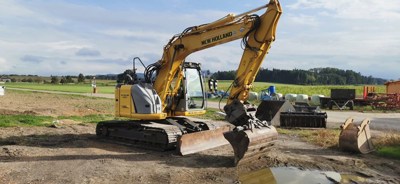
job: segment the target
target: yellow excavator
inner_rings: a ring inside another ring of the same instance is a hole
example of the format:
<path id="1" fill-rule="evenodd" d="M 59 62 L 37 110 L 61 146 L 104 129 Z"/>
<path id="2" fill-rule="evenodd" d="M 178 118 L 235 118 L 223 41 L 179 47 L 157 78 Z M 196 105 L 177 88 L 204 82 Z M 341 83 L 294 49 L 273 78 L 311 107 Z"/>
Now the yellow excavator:
<path id="1" fill-rule="evenodd" d="M 230 143 L 233 148 L 235 156 L 235 164 L 237 164 L 251 148 L 267 144 L 276 139 L 278 134 L 275 128 L 266 121 L 259 120 L 251 113 L 256 109 L 248 105 L 247 100 L 253 83 L 262 63 L 274 40 L 277 26 L 282 10 L 278 0 L 270 0 L 268 4 L 238 15 L 230 14 L 216 21 L 210 23 L 186 28 L 183 32 L 172 37 L 164 48 L 162 58 L 158 61 L 145 67 L 144 79 L 139 79 L 134 68 L 132 74 L 127 76 L 126 82 L 116 86 L 115 93 L 115 116 L 120 117 L 125 117 L 131 120 L 115 120 L 99 122 L 96 128 L 96 134 L 101 137 L 107 137 L 124 140 L 143 147 L 165 150 L 176 149 L 183 155 L 194 153 Z M 238 39 L 242 39 L 243 54 L 237 70 L 235 79 L 231 85 L 226 105 L 224 109 L 228 123 L 223 124 L 216 122 L 190 120 L 188 116 L 205 114 L 206 98 L 200 64 L 184 61 L 189 54 Z M 266 11 L 260 15 L 254 14 L 262 10 Z M 138 60 L 144 65 L 139 58 L 134 58 Z"/>

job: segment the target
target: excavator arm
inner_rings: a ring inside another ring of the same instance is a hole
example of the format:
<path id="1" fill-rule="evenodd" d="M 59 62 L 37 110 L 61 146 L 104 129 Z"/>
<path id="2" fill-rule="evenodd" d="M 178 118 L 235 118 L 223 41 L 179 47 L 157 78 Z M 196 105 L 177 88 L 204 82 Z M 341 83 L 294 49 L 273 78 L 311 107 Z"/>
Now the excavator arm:
<path id="1" fill-rule="evenodd" d="M 236 16 L 231 13 L 223 18 L 211 23 L 187 28 L 180 34 L 173 36 L 164 48 L 164 53 L 161 59 L 156 63 L 151 65 L 157 73 L 154 83 L 154 88 L 163 103 L 162 110 L 170 116 L 174 115 L 174 109 L 172 104 L 176 103 L 174 98 L 177 94 L 180 86 L 180 82 L 183 76 L 182 67 L 185 59 L 189 54 L 235 40 L 242 39 L 244 50 L 242 58 L 237 71 L 235 80 L 227 104 L 229 104 L 234 100 L 246 101 L 250 89 L 263 60 L 271 45 L 275 38 L 275 34 L 278 21 L 282 11 L 278 0 L 271 0 L 268 4 Z M 252 13 L 266 8 L 266 12 L 259 16 Z"/>
<path id="2" fill-rule="evenodd" d="M 245 102 L 248 98 L 248 93 L 251 88 L 260 67 L 265 56 L 268 52 L 271 46 L 271 44 L 275 39 L 275 35 L 279 18 L 282 12 L 280 5 L 277 1 L 272 1 L 268 6 L 267 12 L 260 17 L 255 19 L 256 21 L 255 26 L 253 31 L 249 32 L 247 37 L 247 41 L 244 42 L 245 48 L 241 61 L 237 70 L 236 77 L 233 84 L 227 104 L 230 104 L 233 100 L 237 99 Z"/>
<path id="3" fill-rule="evenodd" d="M 223 133 L 224 137 L 232 145 L 235 155 L 235 165 L 247 155 L 259 152 L 261 148 L 267 147 L 271 142 L 277 138 L 277 133 L 276 129 L 265 121 L 259 120 L 247 112 L 245 105 L 249 92 L 262 63 L 274 40 L 277 26 L 282 10 L 278 0 L 271 0 L 268 4 L 236 16 L 231 14 L 221 19 L 211 23 L 187 28 L 180 34 L 174 36 L 164 48 L 164 53 L 161 60 L 156 64 L 158 74 L 154 83 L 154 87 L 163 102 L 163 111 L 170 116 L 174 115 L 174 104 L 176 104 L 174 97 L 178 94 L 181 80 L 183 76 L 182 69 L 182 65 L 185 59 L 189 54 L 238 39 L 242 39 L 242 46 L 244 50 L 240 63 L 237 70 L 235 79 L 232 85 L 227 103 L 224 109 L 227 121 L 237 127 L 234 130 Z M 191 153 L 218 146 L 224 144 L 220 137 L 221 131 L 226 131 L 221 128 L 210 132 L 200 132 L 182 135 L 179 142 L 179 146 L 181 154 Z M 266 8 L 266 12 L 259 16 L 253 13 Z M 174 86 L 170 85 L 174 80 Z"/>

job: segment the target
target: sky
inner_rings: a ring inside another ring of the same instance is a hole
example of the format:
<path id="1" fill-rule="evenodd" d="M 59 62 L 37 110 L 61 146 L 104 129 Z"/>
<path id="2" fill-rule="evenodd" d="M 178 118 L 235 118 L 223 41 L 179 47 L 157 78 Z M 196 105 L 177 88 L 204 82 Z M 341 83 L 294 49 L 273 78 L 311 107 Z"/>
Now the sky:
<path id="1" fill-rule="evenodd" d="M 0 74 L 29 74 L 45 76 L 56 75 L 74 75 L 112 74 L 121 73 L 132 66 L 132 58 L 138 56 L 147 65 L 155 62 L 161 58 L 163 47 L 173 35 L 182 32 L 185 28 L 214 21 L 230 13 L 239 14 L 268 3 L 268 0 L 221 0 L 217 1 L 207 0 L 200 1 L 178 0 L 156 0 L 142 1 L 120 0 L 116 1 L 106 0 L 91 1 L 87 0 L 33 0 L 29 1 L 19 0 L 0 0 Z M 283 11 L 278 27 L 276 40 L 261 67 L 271 69 L 307 69 L 319 67 L 332 67 L 359 72 L 364 75 L 388 79 L 400 79 L 400 0 L 281 0 Z M 239 40 L 191 54 L 185 61 L 201 62 L 203 70 L 217 71 L 236 70 L 243 52 Z M 144 71 L 139 66 L 138 71 Z"/>

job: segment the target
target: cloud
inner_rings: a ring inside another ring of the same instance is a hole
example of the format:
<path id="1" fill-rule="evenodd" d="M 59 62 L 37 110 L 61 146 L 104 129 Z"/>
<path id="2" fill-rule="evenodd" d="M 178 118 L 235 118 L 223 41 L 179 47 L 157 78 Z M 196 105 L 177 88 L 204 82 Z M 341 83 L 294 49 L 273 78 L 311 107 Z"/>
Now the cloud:
<path id="1" fill-rule="evenodd" d="M 396 0 L 355 0 L 351 1 L 347 0 L 337 0 L 333 1 L 329 0 L 297 0 L 297 2 L 289 5 L 287 7 L 297 10 L 300 9 L 321 9 L 330 11 L 332 14 L 322 11 L 326 15 L 330 15 L 334 16 L 338 18 L 349 19 L 357 19 L 380 20 L 400 20 L 400 1 Z"/>
<path id="2" fill-rule="evenodd" d="M 14 67 L 8 62 L 7 61 L 5 58 L 1 58 L 0 56 L 0 72 L 9 72 L 10 69 Z"/>
<path id="3" fill-rule="evenodd" d="M 20 60 L 24 62 L 35 63 L 37 64 L 43 62 L 45 59 L 45 57 L 32 55 L 24 55 Z"/>
<path id="4" fill-rule="evenodd" d="M 93 59 L 71 60 L 65 61 L 59 64 L 49 64 L 54 62 L 49 62 L 45 65 L 41 69 L 36 71 L 36 69 L 30 72 L 34 74 L 39 71 L 42 75 L 77 75 L 82 72 L 84 75 L 107 74 L 116 74 L 121 73 L 127 69 L 129 69 L 132 67 L 132 63 L 127 59 L 109 58 L 107 59 Z"/>
<path id="5" fill-rule="evenodd" d="M 100 1 L 94 3 L 90 1 L 47 1 L 41 0 L 25 2 L 10 0 L 0 0 L 0 56 L 1 72 L 44 75 L 72 75 L 81 72 L 85 74 L 118 73 L 132 66 L 132 57 L 139 56 L 146 65 L 157 61 L 163 55 L 163 47 L 173 35 L 179 33 L 187 27 L 215 21 L 229 13 L 242 13 L 258 6 L 253 4 L 226 0 L 217 1 L 192 1 L 186 0 L 162 1 L 156 0 L 152 3 L 164 5 L 156 7 L 141 1 L 118 1 L 114 2 Z M 377 77 L 399 78 L 397 72 L 392 68 L 399 68 L 400 48 L 399 0 L 356 0 L 352 1 L 344 0 L 331 1 L 327 0 L 297 0 L 282 2 L 284 12 L 280 20 L 277 32 L 277 38 L 263 64 L 264 68 L 272 67 L 285 69 L 322 67 L 327 66 L 353 70 L 368 75 L 373 74 Z M 240 41 L 229 44 L 225 44 L 191 54 L 185 61 L 202 62 L 202 68 L 210 71 L 227 70 L 237 70 L 243 51 L 240 46 Z M 378 63 L 380 67 L 373 67 Z"/>
<path id="6" fill-rule="evenodd" d="M 75 54 L 75 55 L 80 56 L 99 56 L 101 55 L 99 51 L 97 50 L 92 49 L 88 48 L 82 48 L 78 50 Z"/>
<path id="7" fill-rule="evenodd" d="M 92 63 L 101 64 L 110 63 L 110 64 L 126 66 L 131 66 L 132 62 L 131 59 L 112 58 L 101 58 L 103 59 L 86 60 L 86 63 L 94 64 Z"/>
<path id="8" fill-rule="evenodd" d="M 315 18 L 317 17 L 301 14 L 297 15 L 291 14 L 288 15 L 288 20 L 293 24 L 303 25 L 310 26 L 318 26 L 319 24 L 317 19 Z"/>
<path id="9" fill-rule="evenodd" d="M 110 29 L 108 30 L 104 30 L 99 32 L 99 33 L 104 34 L 111 37 L 119 39 L 131 40 L 135 40 L 136 42 L 140 42 L 140 44 L 153 43 L 166 44 L 164 43 L 174 35 L 172 35 L 161 31 L 157 31 L 149 30 L 150 31 L 142 30 L 133 30 L 135 31 L 128 29 Z"/>
<path id="10" fill-rule="evenodd" d="M 40 46 L 45 47 L 48 49 L 54 50 L 55 51 L 68 50 L 81 49 L 91 47 L 90 44 L 86 43 L 84 42 L 86 41 L 78 40 L 68 40 L 70 41 L 65 40 L 63 41 L 52 41 L 39 43 Z"/>

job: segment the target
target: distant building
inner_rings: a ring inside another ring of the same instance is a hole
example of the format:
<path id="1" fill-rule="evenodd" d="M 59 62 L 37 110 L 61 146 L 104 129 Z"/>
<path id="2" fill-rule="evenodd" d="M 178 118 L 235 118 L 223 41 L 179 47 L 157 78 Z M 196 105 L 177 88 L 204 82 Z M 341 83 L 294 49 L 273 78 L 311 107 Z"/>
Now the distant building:
<path id="1" fill-rule="evenodd" d="M 9 78 L 0 78 L 0 81 L 3 82 L 11 82 L 11 79 Z"/>
<path id="2" fill-rule="evenodd" d="M 396 81 L 390 81 L 385 83 L 386 87 L 386 93 L 391 94 L 397 93 L 400 94 L 400 80 Z"/>

